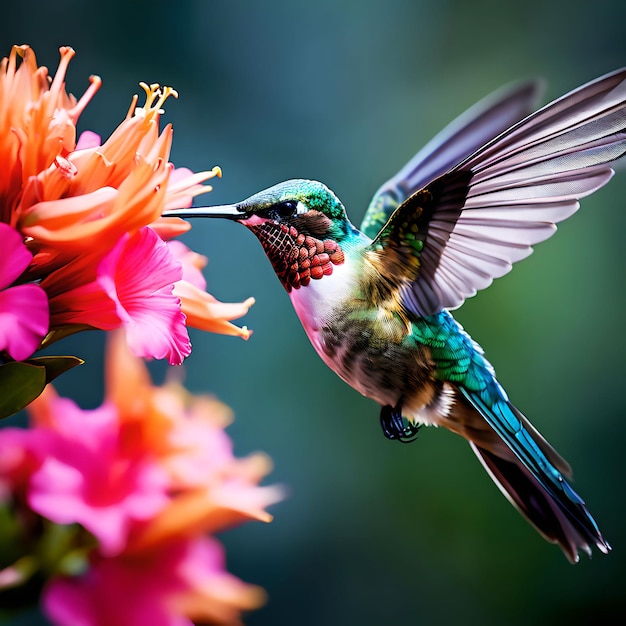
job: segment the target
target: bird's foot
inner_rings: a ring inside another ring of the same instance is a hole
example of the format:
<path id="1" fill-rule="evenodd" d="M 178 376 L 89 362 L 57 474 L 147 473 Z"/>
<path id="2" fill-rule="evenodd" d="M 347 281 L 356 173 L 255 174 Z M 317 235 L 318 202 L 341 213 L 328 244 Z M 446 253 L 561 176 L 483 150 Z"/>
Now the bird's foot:
<path id="1" fill-rule="evenodd" d="M 402 408 L 400 402 L 394 407 L 388 405 L 382 406 L 380 414 L 380 421 L 383 432 L 386 437 L 391 440 L 396 440 L 406 444 L 416 440 L 420 426 L 410 422 L 402 417 Z"/>

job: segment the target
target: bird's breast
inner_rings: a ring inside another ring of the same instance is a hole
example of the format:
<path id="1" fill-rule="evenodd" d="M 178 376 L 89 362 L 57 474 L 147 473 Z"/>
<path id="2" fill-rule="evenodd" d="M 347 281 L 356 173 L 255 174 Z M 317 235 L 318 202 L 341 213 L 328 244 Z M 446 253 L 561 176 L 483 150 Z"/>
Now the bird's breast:
<path id="1" fill-rule="evenodd" d="M 295 310 L 313 346 L 324 362 L 355 390 L 383 405 L 402 402 L 408 415 L 418 415 L 422 409 L 432 401 L 438 390 L 429 348 L 413 336 L 409 325 L 397 316 L 358 297 L 358 283 L 348 264 L 335 268 L 334 273 L 319 281 L 289 293 Z"/>

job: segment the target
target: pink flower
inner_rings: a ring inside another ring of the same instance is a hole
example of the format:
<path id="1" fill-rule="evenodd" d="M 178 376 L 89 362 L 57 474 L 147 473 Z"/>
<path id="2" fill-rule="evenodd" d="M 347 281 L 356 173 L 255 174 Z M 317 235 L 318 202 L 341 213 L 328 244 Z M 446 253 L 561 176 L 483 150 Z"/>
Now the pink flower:
<path id="1" fill-rule="evenodd" d="M 48 330 L 49 317 L 47 296 L 42 288 L 35 284 L 24 284 L 11 286 L 26 269 L 31 261 L 32 256 L 25 246 L 19 233 L 9 226 L 0 222 L 0 247 L 3 251 L 0 255 L 0 294 L 0 351 L 6 350 L 13 359 L 20 360 L 28 358 L 37 348 Z"/>
<path id="2" fill-rule="evenodd" d="M 54 623 L 62 625 L 87 626 L 193 626 L 193 619 L 202 623 L 240 625 L 239 615 L 241 610 L 254 609 L 264 602 L 264 593 L 258 587 L 246 584 L 224 571 L 224 560 L 222 548 L 215 540 L 200 537 L 190 541 L 180 541 L 164 546 L 159 550 L 138 556 L 121 555 L 115 558 L 104 559 L 97 557 L 93 559 L 86 574 L 78 578 L 60 578 L 52 581 L 45 590 L 43 600 L 44 610 Z"/>
<path id="3" fill-rule="evenodd" d="M 105 554 L 116 554 L 125 547 L 132 522 L 151 518 L 166 505 L 168 481 L 166 473 L 155 461 L 148 451 L 124 445 L 118 413 L 114 405 L 106 403 L 97 409 L 89 411 L 80 410 L 71 400 L 57 397 L 49 388 L 36 402 L 35 413 L 48 422 L 30 432 L 47 434 L 41 466 L 30 477 L 28 501 L 32 510 L 59 524 L 79 523 L 99 540 L 101 552 Z"/>
<path id="4" fill-rule="evenodd" d="M 0 430 L 0 502 L 8 501 L 12 499 L 21 501 L 25 501 L 25 495 L 27 491 L 30 478 L 41 464 L 47 450 L 45 438 L 39 430 L 28 430 L 19 428 L 5 427 Z"/>
<path id="5" fill-rule="evenodd" d="M 180 308 L 180 301 L 173 293 L 174 283 L 182 277 L 182 267 L 169 252 L 165 243 L 150 228 L 143 228 L 135 235 L 119 243 L 100 265 L 98 272 L 98 280 L 109 296 L 116 304 L 116 310 L 126 331 L 127 342 L 134 355 L 148 357 L 167 358 L 170 364 L 179 365 L 192 350 L 185 324 L 185 317 Z"/>
<path id="6" fill-rule="evenodd" d="M 182 276 L 182 266 L 173 256 L 166 245 L 151 228 L 144 227 L 132 236 L 125 234 L 98 265 L 96 280 L 62 293 L 51 299 L 51 316 L 54 324 L 58 326 L 65 324 L 85 324 L 108 331 L 123 326 L 128 344 L 135 356 L 161 359 L 166 357 L 170 364 L 178 365 L 192 352 L 179 298 L 173 294 L 174 285 Z"/>
<path id="7" fill-rule="evenodd" d="M 183 272 L 182 279 L 190 283 L 199 289 L 204 290 L 207 288 L 206 281 L 202 273 L 202 269 L 207 265 L 207 258 L 191 250 L 179 240 L 172 240 L 167 242 L 168 248 L 174 257 L 181 263 Z"/>
<path id="8" fill-rule="evenodd" d="M 192 626 L 193 622 L 234 626 L 241 624 L 241 612 L 261 606 L 265 595 L 258 587 L 244 583 L 226 571 L 222 546 L 208 535 L 252 519 L 270 521 L 266 507 L 283 497 L 280 487 L 258 485 L 270 469 L 270 459 L 259 453 L 240 459 L 233 455 L 232 442 L 224 431 L 232 416 L 228 408 L 212 397 L 193 397 L 174 381 L 159 387 L 152 385 L 144 361 L 131 355 L 121 330 L 111 334 L 107 358 L 107 391 L 105 403 L 95 410 L 80 410 L 71 400 L 58 397 L 50 385 L 29 407 L 32 428 L 0 430 L 0 497 L 23 532 L 19 539 L 23 557 L 43 576 L 49 576 L 50 549 L 59 550 L 54 572 L 44 591 L 43 609 L 52 622 L 65 626 Z M 23 583 L 22 557 L 0 572 L 0 585 Z M 42 526 L 54 529 L 50 524 L 73 525 L 63 530 L 73 539 L 51 547 L 56 532 L 39 535 Z M 76 563 L 84 565 L 78 574 Z"/>

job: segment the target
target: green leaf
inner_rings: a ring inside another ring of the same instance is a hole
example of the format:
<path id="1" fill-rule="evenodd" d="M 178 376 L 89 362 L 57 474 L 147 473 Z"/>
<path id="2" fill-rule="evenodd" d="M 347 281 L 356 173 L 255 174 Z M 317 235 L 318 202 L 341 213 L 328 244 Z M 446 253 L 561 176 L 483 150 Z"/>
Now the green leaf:
<path id="1" fill-rule="evenodd" d="M 34 358 L 21 362 L 10 362 L 0 366 L 0 419 L 7 417 L 26 407 L 29 403 L 41 394 L 46 385 L 63 373 L 83 363 L 83 359 L 73 356 L 44 356 Z"/>
<path id="2" fill-rule="evenodd" d="M 0 366 L 0 419 L 11 415 L 22 409 L 41 394 L 46 384 L 46 368 L 41 365 L 34 365 L 23 362 L 10 362 Z"/>
<path id="3" fill-rule="evenodd" d="M 74 356 L 43 356 L 27 360 L 27 363 L 37 366 L 44 366 L 46 373 L 46 384 L 50 382 L 63 373 L 85 362 L 81 359 Z"/>

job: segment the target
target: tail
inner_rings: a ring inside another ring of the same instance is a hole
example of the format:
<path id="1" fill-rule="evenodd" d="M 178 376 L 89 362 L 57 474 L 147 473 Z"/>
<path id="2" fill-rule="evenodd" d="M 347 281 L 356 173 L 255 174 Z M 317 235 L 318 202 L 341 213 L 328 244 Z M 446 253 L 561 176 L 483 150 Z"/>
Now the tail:
<path id="1" fill-rule="evenodd" d="M 537 530 L 549 541 L 559 545 L 571 563 L 576 563 L 579 558 L 578 551 L 583 550 L 590 555 L 593 544 L 606 555 L 611 549 L 601 533 L 597 524 L 587 509 L 583 500 L 565 479 L 571 476 L 571 468 L 530 423 L 508 400 L 502 389 L 494 379 L 488 389 L 473 392 L 459 385 L 460 397 L 446 425 L 466 437 L 482 464 L 503 493 Z"/>

